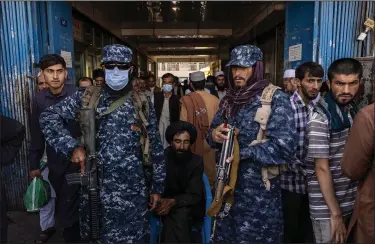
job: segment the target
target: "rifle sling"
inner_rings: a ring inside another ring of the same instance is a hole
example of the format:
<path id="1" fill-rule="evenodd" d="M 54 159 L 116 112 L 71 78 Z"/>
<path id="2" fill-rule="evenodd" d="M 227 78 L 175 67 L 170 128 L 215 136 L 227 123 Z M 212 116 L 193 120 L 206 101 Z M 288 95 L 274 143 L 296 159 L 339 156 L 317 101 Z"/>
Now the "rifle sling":
<path id="1" fill-rule="evenodd" d="M 104 116 L 109 114 L 113 112 L 119 107 L 126 102 L 127 99 L 131 96 L 131 92 L 127 92 L 126 94 L 118 99 L 109 106 L 107 110 L 102 113 L 101 116 Z"/>
<path id="2" fill-rule="evenodd" d="M 234 141 L 233 160 L 232 162 L 230 174 L 229 185 L 224 186 L 223 194 L 219 201 L 217 202 L 213 201 L 211 205 L 207 211 L 208 216 L 212 217 L 216 215 L 220 210 L 222 206 L 224 196 L 228 195 L 225 202 L 231 204 L 232 206 L 234 197 L 234 191 L 237 178 L 239 162 L 240 160 L 239 150 L 239 146 L 237 138 L 235 136 Z"/>

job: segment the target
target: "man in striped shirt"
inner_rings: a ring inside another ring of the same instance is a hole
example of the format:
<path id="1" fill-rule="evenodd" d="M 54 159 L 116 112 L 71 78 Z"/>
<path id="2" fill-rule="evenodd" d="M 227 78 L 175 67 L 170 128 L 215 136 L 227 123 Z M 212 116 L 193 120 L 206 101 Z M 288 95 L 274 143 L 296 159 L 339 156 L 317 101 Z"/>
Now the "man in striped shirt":
<path id="1" fill-rule="evenodd" d="M 281 182 L 283 202 L 284 224 L 284 243 L 313 243 L 313 232 L 309 212 L 309 207 L 308 196 L 306 190 L 305 164 L 303 162 L 306 156 L 306 151 L 304 147 L 305 139 L 305 130 L 309 114 L 315 106 L 317 97 L 321 86 L 324 74 L 324 69 L 319 64 L 312 62 L 307 62 L 300 65 L 295 71 L 294 83 L 296 84 L 297 89 L 290 98 L 291 105 L 294 111 L 295 124 L 298 135 L 298 143 L 295 161 L 289 164 L 289 170 L 281 175 Z"/>
<path id="2" fill-rule="evenodd" d="M 352 181 L 344 175 L 340 165 L 340 161 L 342 157 L 345 143 L 352 123 L 352 120 L 356 113 L 357 109 L 353 99 L 358 91 L 363 71 L 362 65 L 357 60 L 349 58 L 335 60 L 328 69 L 328 79 L 327 83 L 330 89 L 326 96 L 317 104 L 312 115 L 309 119 L 306 130 L 308 145 L 307 171 L 310 213 L 312 219 L 316 243 L 327 243 L 332 242 L 344 243 L 346 232 L 346 227 L 353 209 L 356 192 L 356 182 Z"/>

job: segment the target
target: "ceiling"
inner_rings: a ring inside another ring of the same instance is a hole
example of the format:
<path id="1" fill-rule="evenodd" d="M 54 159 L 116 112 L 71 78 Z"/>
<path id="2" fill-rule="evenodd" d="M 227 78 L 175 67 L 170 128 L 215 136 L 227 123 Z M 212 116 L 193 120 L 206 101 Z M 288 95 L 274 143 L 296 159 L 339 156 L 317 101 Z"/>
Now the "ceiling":
<path id="1" fill-rule="evenodd" d="M 102 21 L 110 21 L 112 29 L 115 25 L 116 32 L 127 42 L 149 56 L 155 57 L 164 56 L 187 56 L 196 55 L 219 56 L 224 54 L 228 55 L 230 46 L 249 38 L 249 33 L 254 33 L 254 27 L 264 20 L 274 12 L 280 13 L 277 18 L 282 15 L 284 2 L 233 1 L 110 1 L 100 2 L 92 1 L 91 3 L 93 14 L 95 9 L 102 17 Z"/>

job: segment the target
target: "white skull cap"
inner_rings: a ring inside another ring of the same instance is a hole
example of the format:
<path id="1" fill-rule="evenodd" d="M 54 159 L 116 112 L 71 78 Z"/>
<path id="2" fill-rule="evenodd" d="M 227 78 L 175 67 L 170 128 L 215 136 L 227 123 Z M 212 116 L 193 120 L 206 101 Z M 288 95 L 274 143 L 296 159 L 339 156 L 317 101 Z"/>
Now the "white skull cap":
<path id="1" fill-rule="evenodd" d="M 289 70 L 285 70 L 283 77 L 284 78 L 295 78 L 295 70 L 293 69 L 287 69 Z"/>

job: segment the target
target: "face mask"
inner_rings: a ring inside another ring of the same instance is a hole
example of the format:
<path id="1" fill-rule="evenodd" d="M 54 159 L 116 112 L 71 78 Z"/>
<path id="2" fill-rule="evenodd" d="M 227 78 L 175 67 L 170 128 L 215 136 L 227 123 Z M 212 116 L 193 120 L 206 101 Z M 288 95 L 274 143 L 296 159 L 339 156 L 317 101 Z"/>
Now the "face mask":
<path id="1" fill-rule="evenodd" d="M 163 88 L 163 91 L 168 93 L 172 91 L 173 87 L 171 84 L 164 84 L 162 88 Z"/>
<path id="2" fill-rule="evenodd" d="M 113 70 L 105 69 L 105 81 L 108 86 L 112 89 L 116 91 L 118 91 L 122 89 L 128 84 L 129 78 L 129 69 L 127 70 L 119 70 L 116 66 Z"/>

